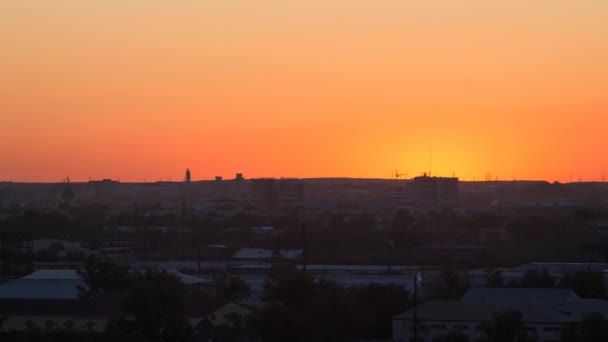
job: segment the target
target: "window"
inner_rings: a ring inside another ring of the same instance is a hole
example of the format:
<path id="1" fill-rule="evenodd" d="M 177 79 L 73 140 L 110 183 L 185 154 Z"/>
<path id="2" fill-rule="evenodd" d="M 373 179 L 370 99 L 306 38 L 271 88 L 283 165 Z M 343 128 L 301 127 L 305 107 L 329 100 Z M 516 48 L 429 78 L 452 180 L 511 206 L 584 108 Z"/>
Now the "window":
<path id="1" fill-rule="evenodd" d="M 545 327 L 543 330 L 546 332 L 558 332 L 561 330 L 557 327 Z"/>
<path id="2" fill-rule="evenodd" d="M 73 321 L 69 320 L 67 321 L 65 321 L 64 324 L 65 329 L 70 330 L 72 329 L 74 324 Z"/>
<path id="3" fill-rule="evenodd" d="M 466 325 L 454 325 L 453 328 L 457 330 L 468 330 L 469 327 Z"/>
<path id="4" fill-rule="evenodd" d="M 536 327 L 525 327 L 525 330 L 531 332 L 536 332 Z"/>
<path id="5" fill-rule="evenodd" d="M 423 324 L 419 324 L 418 326 L 418 330 L 419 332 L 426 331 L 427 327 L 427 326 Z M 411 330 L 413 333 L 414 328 L 414 324 L 412 324 L 410 328 L 410 332 Z"/>
<path id="6" fill-rule="evenodd" d="M 26 320 L 24 323 L 27 328 L 30 329 L 34 328 L 36 326 L 35 322 L 34 322 L 31 320 Z"/>

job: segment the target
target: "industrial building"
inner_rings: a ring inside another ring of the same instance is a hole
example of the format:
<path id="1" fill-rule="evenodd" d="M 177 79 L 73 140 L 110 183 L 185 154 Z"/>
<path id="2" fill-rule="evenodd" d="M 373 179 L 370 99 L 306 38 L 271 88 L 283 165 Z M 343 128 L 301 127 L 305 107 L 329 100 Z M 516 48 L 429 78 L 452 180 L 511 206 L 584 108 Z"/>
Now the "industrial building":
<path id="1" fill-rule="evenodd" d="M 304 200 L 304 185 L 301 180 L 293 179 L 284 179 L 264 178 L 262 179 L 253 179 L 251 184 L 252 188 L 252 202 L 257 207 L 266 210 L 272 210 L 293 208 L 302 207 Z"/>
<path id="2" fill-rule="evenodd" d="M 7 190 L 0 189 L 0 210 L 5 209 L 9 209 L 10 207 L 10 192 L 11 191 Z"/>
<path id="3" fill-rule="evenodd" d="M 459 180 L 455 177 L 432 177 L 426 174 L 413 178 L 412 182 L 408 183 L 406 188 L 407 196 L 412 206 L 419 207 L 452 208 L 459 206 L 459 195 L 458 188 Z"/>
<path id="4" fill-rule="evenodd" d="M 493 323 L 495 314 L 516 311 L 521 313 L 525 331 L 528 336 L 534 340 L 544 342 L 560 341 L 562 331 L 571 323 L 580 322 L 584 316 L 590 313 L 597 312 L 604 315 L 608 314 L 608 301 L 580 299 L 572 290 L 547 288 L 486 288 L 472 287 L 459 301 L 431 301 L 418 306 L 416 310 L 411 309 L 394 317 L 393 322 L 393 341 L 411 341 L 430 342 L 452 333 L 456 333 L 467 337 L 469 341 L 479 341 L 488 340 L 483 327 Z"/>

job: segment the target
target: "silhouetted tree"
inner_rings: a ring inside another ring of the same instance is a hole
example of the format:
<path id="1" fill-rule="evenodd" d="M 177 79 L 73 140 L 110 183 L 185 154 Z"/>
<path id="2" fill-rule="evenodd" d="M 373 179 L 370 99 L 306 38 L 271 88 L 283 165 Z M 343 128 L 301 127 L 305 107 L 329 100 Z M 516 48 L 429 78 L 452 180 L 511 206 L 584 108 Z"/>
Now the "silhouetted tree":
<path id="1" fill-rule="evenodd" d="M 564 342 L 591 342 L 604 340 L 608 334 L 608 321 L 599 313 L 592 313 L 585 316 L 581 322 L 569 324 L 562 332 L 561 341 Z"/>
<path id="2" fill-rule="evenodd" d="M 556 282 L 555 278 L 551 277 L 546 268 L 541 271 L 536 271 L 532 270 L 526 271 L 523 277 L 519 287 L 530 288 L 550 288 L 554 287 Z"/>
<path id="3" fill-rule="evenodd" d="M 484 286 L 489 287 L 501 287 L 505 284 L 503 284 L 502 274 L 502 270 L 495 269 L 489 268 L 484 271 L 485 282 Z"/>
<path id="4" fill-rule="evenodd" d="M 524 325 L 521 312 L 517 311 L 506 311 L 506 312 L 493 313 L 493 322 L 488 324 L 482 324 L 481 329 L 486 335 L 490 342 L 527 342 L 529 339 L 524 329 Z"/>
<path id="5" fill-rule="evenodd" d="M 462 279 L 460 275 L 450 268 L 445 268 L 440 275 L 441 281 L 438 286 L 434 289 L 433 294 L 434 299 L 441 300 L 455 300 L 461 298 L 468 289 L 468 284 Z"/>
<path id="6" fill-rule="evenodd" d="M 118 265 L 112 262 L 91 256 L 87 258 L 82 269 L 78 270 L 78 273 L 82 278 L 86 286 L 79 286 L 78 288 L 80 297 L 87 298 L 99 297 L 105 291 L 113 291 L 126 289 L 132 282 L 132 278 L 129 273 L 129 267 Z"/>
<path id="7" fill-rule="evenodd" d="M 573 274 L 567 274 L 562 277 L 559 283 L 559 287 L 564 288 L 569 288 L 575 291 L 581 298 L 595 298 L 602 299 L 606 297 L 606 292 L 602 273 L 598 272 L 577 272 Z"/>
<path id="8" fill-rule="evenodd" d="M 134 318 L 134 330 L 155 341 L 187 341 L 192 333 L 184 312 L 186 290 L 182 283 L 174 276 L 166 273 L 146 272 L 146 274 L 137 279 L 129 291 L 124 303 L 125 310 Z"/>
<path id="9" fill-rule="evenodd" d="M 221 298 L 238 303 L 244 299 L 248 298 L 251 294 L 251 290 L 247 283 L 241 279 L 234 276 L 228 275 L 218 281 L 216 285 L 218 294 Z"/>
<path id="10" fill-rule="evenodd" d="M 314 291 L 314 282 L 312 277 L 306 273 L 294 270 L 284 270 L 272 275 L 265 281 L 264 285 L 263 300 L 271 302 L 279 302 L 288 306 L 295 307 L 302 307 L 308 303 Z"/>
<path id="11" fill-rule="evenodd" d="M 275 302 L 270 302 L 260 308 L 255 317 L 255 324 L 258 335 L 262 341 L 292 341 L 296 342 L 301 341 L 306 341 L 309 337 L 309 323 L 300 309 Z"/>
<path id="12" fill-rule="evenodd" d="M 599 341 L 605 339 L 608 335 L 608 323 L 605 319 L 603 315 L 599 313 L 592 313 L 585 316 L 581 324 L 583 341 Z"/>
<path id="13" fill-rule="evenodd" d="M 387 339 L 392 336 L 392 317 L 404 311 L 413 303 L 412 298 L 404 286 L 392 284 L 370 284 L 367 286 L 361 287 L 357 287 L 350 289 L 354 296 L 352 299 L 356 313 L 359 318 L 359 324 L 363 329 L 363 338 L 374 339 L 372 338 Z"/>
<path id="14" fill-rule="evenodd" d="M 390 338 L 392 317 L 406 309 L 411 302 L 411 298 L 403 286 L 374 284 L 358 288 L 345 288 L 331 281 L 322 280 L 315 282 L 307 273 L 291 270 L 274 276 L 266 283 L 264 297 L 267 302 L 256 316 L 256 327 L 263 340 L 278 341 L 288 340 L 305 341 L 353 341 L 362 338 Z"/>

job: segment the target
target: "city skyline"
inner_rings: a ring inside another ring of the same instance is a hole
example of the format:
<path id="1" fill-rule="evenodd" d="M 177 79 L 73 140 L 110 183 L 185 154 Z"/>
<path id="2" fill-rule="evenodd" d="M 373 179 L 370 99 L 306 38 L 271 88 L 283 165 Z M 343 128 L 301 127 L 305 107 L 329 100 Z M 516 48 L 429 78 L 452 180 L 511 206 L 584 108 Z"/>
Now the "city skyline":
<path id="1" fill-rule="evenodd" d="M 608 2 L 596 0 L 578 4 L 566 0 L 493 2 L 470 0 L 439 4 L 426 1 L 281 1 L 258 2 L 244 1 L 107 1 L 96 3 L 68 0 L 48 2 L 7 0 L 0 4 L 1 29 L 0 82 L 0 181 L 57 182 L 68 176 L 75 181 L 108 178 L 132 181 L 182 180 L 185 167 L 192 169 L 194 179 L 232 178 L 237 171 L 248 177 L 333 177 L 388 178 L 397 170 L 410 178 L 431 170 L 433 175 L 483 180 L 487 173 L 502 180 L 602 181 L 608 171 L 608 154 L 603 152 L 608 144 L 608 46 L 604 41 L 608 33 Z"/>

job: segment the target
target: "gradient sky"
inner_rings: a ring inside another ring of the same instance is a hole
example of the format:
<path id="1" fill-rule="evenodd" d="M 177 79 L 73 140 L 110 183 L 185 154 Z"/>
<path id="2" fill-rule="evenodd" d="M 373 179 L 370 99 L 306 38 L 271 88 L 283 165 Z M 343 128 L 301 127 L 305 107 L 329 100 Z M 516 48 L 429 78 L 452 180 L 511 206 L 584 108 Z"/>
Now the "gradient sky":
<path id="1" fill-rule="evenodd" d="M 277 176 L 304 177 L 335 176 L 386 178 L 396 169 L 413 177 L 429 169 L 429 152 L 432 148 L 432 174 L 482 180 L 487 172 L 500 179 L 600 180 L 608 171 L 608 1 L 604 0 L 457 0 L 315 0 L 299 1 L 277 0 L 103 0 L 1 0 L 0 5 L 0 180 L 27 181 L 59 181 L 66 176 L 76 181 L 114 177 L 126 181 L 182 180 L 185 167 L 191 168 L 194 179 L 207 179 L 219 174 L 228 178 L 241 171 L 246 177 Z"/>

